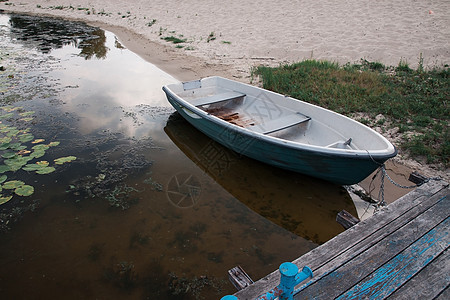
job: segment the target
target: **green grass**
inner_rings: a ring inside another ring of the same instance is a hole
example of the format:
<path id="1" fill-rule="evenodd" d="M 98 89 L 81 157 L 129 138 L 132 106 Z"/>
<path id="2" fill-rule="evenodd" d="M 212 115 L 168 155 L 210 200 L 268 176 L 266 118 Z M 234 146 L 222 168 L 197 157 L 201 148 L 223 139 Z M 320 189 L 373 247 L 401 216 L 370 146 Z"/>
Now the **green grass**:
<path id="1" fill-rule="evenodd" d="M 363 60 L 358 64 L 340 66 L 336 63 L 324 61 L 307 60 L 302 62 L 273 68 L 261 66 L 253 69 L 253 76 L 259 76 L 262 81 L 264 88 L 294 97 L 332 110 L 351 117 L 358 113 L 364 113 L 365 117 L 359 120 L 370 126 L 381 126 L 385 130 L 396 127 L 403 138 L 396 146 L 414 156 L 426 157 L 428 163 L 441 162 L 447 167 L 449 163 L 450 152 L 449 107 L 450 89 L 449 68 L 424 71 L 422 65 L 416 70 L 411 69 L 405 62 L 401 61 L 397 67 L 386 67 L 380 63 Z M 386 120 L 377 122 L 374 117 L 382 114 Z"/>
<path id="2" fill-rule="evenodd" d="M 211 32 L 208 37 L 207 40 L 208 44 L 211 40 L 212 41 L 216 40 L 216 37 L 214 32 Z"/>
<path id="3" fill-rule="evenodd" d="M 186 39 L 181 39 L 177 37 L 171 36 L 166 37 L 160 38 L 168 42 L 171 42 L 175 44 L 185 43 L 186 41 Z"/>

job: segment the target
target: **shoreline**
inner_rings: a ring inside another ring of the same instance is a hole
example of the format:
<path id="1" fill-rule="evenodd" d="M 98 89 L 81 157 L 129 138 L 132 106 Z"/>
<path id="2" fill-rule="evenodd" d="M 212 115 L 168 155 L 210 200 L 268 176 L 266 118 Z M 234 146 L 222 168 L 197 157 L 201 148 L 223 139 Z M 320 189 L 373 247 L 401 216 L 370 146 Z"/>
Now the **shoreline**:
<path id="1" fill-rule="evenodd" d="M 161 40 L 160 36 L 142 30 L 142 24 L 133 26 L 127 18 L 110 16 L 87 14 L 83 11 L 68 8 L 62 9 L 46 9 L 38 7 L 38 1 L 34 0 L 24 4 L 14 0 L 5 3 L 13 3 L 2 8 L 6 13 L 21 13 L 52 17 L 57 17 L 75 21 L 79 21 L 113 32 L 124 46 L 144 59 L 181 81 L 186 81 L 208 76 L 217 75 L 248 83 L 251 79 L 250 73 L 251 67 L 262 64 L 275 66 L 285 62 L 282 57 L 263 56 L 257 57 L 243 52 L 241 57 L 235 58 L 223 54 L 217 55 L 221 51 L 220 47 L 216 49 L 216 58 L 206 59 L 217 44 L 210 43 L 203 41 L 197 41 L 197 45 L 210 47 L 205 50 L 199 49 L 192 51 L 176 48 L 174 44 Z M 407 172 L 417 171 L 428 177 L 440 176 L 448 182 L 450 176 L 446 170 L 441 170 L 434 166 L 423 164 L 415 160 L 404 158 L 400 153 L 388 167 L 394 169 L 394 180 L 397 175 L 401 181 L 408 176 Z M 446 62 L 450 62 L 450 46 L 440 55 Z M 59 2 L 52 0 L 48 0 L 44 3 L 50 8 L 51 3 L 61 4 L 70 2 L 63 0 Z M 450 32 L 448 32 L 449 40 L 437 45 L 438 49 L 450 43 Z M 448 5 L 442 1 L 442 6 L 450 8 L 450 1 Z M 94 0 L 94 5 L 103 2 L 99 0 Z M 143 19 L 139 22 L 148 22 L 148 19 Z M 433 67 L 433 65 L 427 65 L 424 61 L 424 66 Z M 450 28 L 450 17 L 446 17 L 448 21 Z M 97 7 L 90 9 L 100 11 Z M 222 48 L 231 45 L 223 44 Z M 393 193 L 397 196 L 402 196 L 397 193 Z M 270 49 L 271 45 L 265 45 Z"/>
<path id="2" fill-rule="evenodd" d="M 277 66 L 281 64 L 298 62 L 306 59 L 327 60 L 341 64 L 356 63 L 363 59 L 381 63 L 387 66 L 396 66 L 402 61 L 416 69 L 420 62 L 425 68 L 441 67 L 450 63 L 450 14 L 450 2 L 444 0 L 419 2 L 411 0 L 388 1 L 350 0 L 342 3 L 331 0 L 305 0 L 293 2 L 288 0 L 244 3 L 236 0 L 203 3 L 197 0 L 189 0 L 174 3 L 158 0 L 149 3 L 143 0 L 108 1 L 102 0 L 79 0 L 76 4 L 68 0 L 26 1 L 8 0 L 0 9 L 12 12 L 58 17 L 85 22 L 94 26 L 113 30 L 129 49 L 163 69 L 183 80 L 189 80 L 214 74 L 249 82 L 251 68 L 258 65 Z M 175 44 L 162 40 L 163 37 L 175 37 L 186 41 L 180 44 Z M 179 65 L 171 65 L 173 60 Z"/>

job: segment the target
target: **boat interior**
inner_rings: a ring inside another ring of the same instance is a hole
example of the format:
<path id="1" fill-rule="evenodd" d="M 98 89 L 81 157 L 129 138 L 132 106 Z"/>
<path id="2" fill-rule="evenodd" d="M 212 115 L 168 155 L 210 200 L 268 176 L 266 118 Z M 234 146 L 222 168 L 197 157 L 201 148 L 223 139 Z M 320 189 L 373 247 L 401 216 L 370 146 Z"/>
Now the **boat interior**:
<path id="1" fill-rule="evenodd" d="M 348 150 L 362 150 L 366 149 L 377 150 L 384 150 L 387 144 L 379 138 L 372 138 L 368 128 L 356 125 L 359 123 L 335 113 L 298 100 L 252 86 L 239 84 L 225 79 L 217 78 L 184 83 L 173 90 L 179 97 L 211 115 L 243 128 L 266 135 L 295 142 L 328 148 Z"/>

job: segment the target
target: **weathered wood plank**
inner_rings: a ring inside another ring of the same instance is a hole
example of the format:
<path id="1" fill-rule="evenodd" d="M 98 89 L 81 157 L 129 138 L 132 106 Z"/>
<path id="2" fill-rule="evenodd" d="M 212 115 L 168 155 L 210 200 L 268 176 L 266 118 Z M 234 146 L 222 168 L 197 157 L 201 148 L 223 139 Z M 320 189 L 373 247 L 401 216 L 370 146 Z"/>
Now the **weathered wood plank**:
<path id="1" fill-rule="evenodd" d="M 450 286 L 447 286 L 445 290 L 443 292 L 433 299 L 434 300 L 446 300 L 450 299 Z"/>
<path id="2" fill-rule="evenodd" d="M 450 248 L 447 248 L 441 255 L 434 260 L 406 283 L 388 297 L 391 299 L 413 299 L 417 298 L 426 299 L 433 299 L 443 292 L 450 284 Z"/>
<path id="3" fill-rule="evenodd" d="M 247 273 L 243 270 L 241 266 L 236 266 L 228 271 L 229 279 L 234 286 L 235 286 L 237 290 L 241 290 L 250 285 L 254 283 L 253 281 Z"/>
<path id="4" fill-rule="evenodd" d="M 435 204 L 435 203 L 441 196 L 431 197 L 437 193 L 442 194 L 448 193 L 448 183 L 441 181 L 430 181 L 404 196 L 380 211 L 377 215 L 365 220 L 324 244 L 295 260 L 294 263 L 300 268 L 306 265 L 312 268 L 316 279 L 326 272 L 325 266 L 334 259 L 338 258 L 341 253 L 349 251 L 356 254 L 364 251 L 373 244 L 370 240 L 376 232 L 379 239 L 394 231 L 404 225 L 404 220 L 400 216 L 409 218 L 413 218 Z M 235 294 L 240 300 L 247 299 L 251 299 L 268 291 L 279 284 L 279 272 L 276 270 L 245 289 Z"/>
<path id="5" fill-rule="evenodd" d="M 442 246 L 444 243 L 447 247 L 450 242 L 449 234 L 450 224 L 450 220 L 449 218 L 418 239 L 410 246 L 383 265 L 349 290 L 337 298 L 338 300 L 347 299 L 360 299 L 364 298 L 377 299 L 383 299 L 387 297 L 411 278 L 445 250 Z"/>
<path id="6" fill-rule="evenodd" d="M 390 205 L 384 208 L 376 215 L 359 223 L 338 236 L 332 239 L 325 244 L 315 249 L 293 262 L 297 261 L 311 265 L 317 268 L 338 256 L 341 252 L 350 251 L 354 252 L 358 246 L 363 252 L 367 247 L 367 241 L 372 244 L 377 241 L 371 241 L 376 237 L 381 238 L 405 224 L 410 219 L 414 218 L 436 203 L 436 201 L 449 192 L 442 189 L 444 185 L 431 182 L 423 186 L 428 185 L 431 189 L 425 189 L 423 193 L 414 191 L 406 195 Z M 438 191 L 438 195 L 433 195 Z"/>
<path id="7" fill-rule="evenodd" d="M 415 218 L 433 205 L 446 194 L 443 190 L 441 192 L 427 199 L 412 209 L 403 214 L 401 218 L 399 217 L 386 224 L 382 227 L 379 227 L 378 230 L 367 236 L 363 236 L 365 232 L 372 230 L 372 226 L 376 227 L 376 224 L 371 224 L 370 222 L 366 222 L 365 226 L 357 226 L 353 227 L 342 234 L 336 240 L 332 240 L 333 243 L 328 242 L 324 248 L 325 252 L 321 255 L 313 256 L 311 260 L 308 256 L 313 255 L 315 249 L 299 259 L 305 264 L 311 267 L 316 277 L 308 283 L 311 284 L 315 281 L 319 280 L 322 275 L 331 272 L 342 264 L 351 260 L 358 255 L 366 251 L 371 247 Z M 382 225 L 384 218 L 389 218 L 397 212 L 391 210 L 387 216 L 387 211 L 382 215 L 373 217 Z M 351 246 L 344 250 L 340 249 L 340 252 L 334 252 L 336 248 L 339 249 L 339 246 L 348 242 L 352 242 Z M 346 235 L 347 231 L 351 231 L 355 228 L 359 229 L 353 235 Z M 330 256 L 329 252 L 335 255 L 327 260 L 324 259 Z M 360 239 L 362 235 L 365 239 Z"/>
<path id="8" fill-rule="evenodd" d="M 423 175 L 419 174 L 419 173 L 415 171 L 411 173 L 408 180 L 416 184 L 423 184 L 427 179 L 428 178 Z"/>
<path id="9" fill-rule="evenodd" d="M 348 212 L 345 210 L 341 210 L 343 211 L 339 212 L 336 218 L 336 221 L 346 229 L 348 229 L 360 222 L 360 220 L 352 215 Z"/>
<path id="10" fill-rule="evenodd" d="M 343 291 L 350 288 L 361 279 L 365 277 L 389 261 L 392 257 L 397 255 L 403 251 L 414 241 L 419 238 L 448 217 L 450 210 L 450 202 L 441 197 L 437 204 L 418 216 L 401 228 L 384 237 L 365 251 L 355 254 L 348 252 L 344 253 L 339 257 L 320 269 L 321 275 L 316 274 L 316 280 L 306 284 L 304 289 L 298 295 L 298 299 L 313 297 L 321 298 L 336 297 Z M 339 289 L 335 288 L 338 283 Z"/>

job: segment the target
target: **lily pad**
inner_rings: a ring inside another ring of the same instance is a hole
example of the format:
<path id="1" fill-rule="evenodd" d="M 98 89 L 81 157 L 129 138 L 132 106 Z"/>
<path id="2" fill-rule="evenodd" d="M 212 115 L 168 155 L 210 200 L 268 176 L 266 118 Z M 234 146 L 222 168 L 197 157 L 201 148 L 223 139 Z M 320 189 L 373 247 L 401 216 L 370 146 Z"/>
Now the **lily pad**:
<path id="1" fill-rule="evenodd" d="M 34 187 L 29 185 L 24 185 L 20 187 L 19 187 L 14 190 L 15 194 L 19 195 L 20 196 L 29 196 L 33 194 L 34 192 Z"/>
<path id="2" fill-rule="evenodd" d="M 25 165 L 26 165 L 29 160 L 33 159 L 33 157 L 29 156 L 16 156 L 16 157 L 9 159 L 7 159 L 3 162 L 9 167 L 11 171 L 16 171 L 20 169 Z"/>
<path id="3" fill-rule="evenodd" d="M 8 112 L 14 110 L 15 108 L 15 106 L 9 105 L 1 107 L 1 109 Z"/>
<path id="4" fill-rule="evenodd" d="M 14 113 L 8 113 L 4 115 L 2 115 L 1 114 L 0 119 L 6 119 L 11 117 L 14 116 Z"/>
<path id="5" fill-rule="evenodd" d="M 65 164 L 63 163 L 71 162 L 77 159 L 75 156 L 69 156 L 65 157 L 62 157 L 54 160 L 55 164 L 60 165 Z"/>
<path id="6" fill-rule="evenodd" d="M 29 164 L 25 165 L 22 169 L 25 171 L 36 171 L 43 168 L 42 166 L 35 164 Z"/>
<path id="7" fill-rule="evenodd" d="M 49 163 L 46 161 L 41 161 L 33 164 L 29 164 L 25 165 L 22 169 L 25 171 L 38 171 L 48 167 Z"/>
<path id="8" fill-rule="evenodd" d="M 35 118 L 29 117 L 25 118 L 21 118 L 20 120 L 26 122 L 27 122 L 31 121 Z"/>
<path id="9" fill-rule="evenodd" d="M 5 142 L 1 144 L 0 145 L 0 150 L 5 150 L 9 148 L 10 144 L 9 142 Z"/>
<path id="10" fill-rule="evenodd" d="M 46 167 L 42 168 L 36 171 L 37 174 L 48 174 L 54 172 L 56 169 L 53 167 Z"/>
<path id="11" fill-rule="evenodd" d="M 47 145 L 50 147 L 58 146 L 60 143 L 59 141 L 53 141 L 55 142 L 51 142 Z"/>
<path id="12" fill-rule="evenodd" d="M 50 147 L 48 145 L 40 144 L 38 145 L 36 145 L 31 148 L 34 150 L 46 150 Z"/>
<path id="13" fill-rule="evenodd" d="M 25 117 L 33 115 L 35 112 L 33 111 L 29 111 L 25 112 L 19 113 L 19 115 Z"/>
<path id="14" fill-rule="evenodd" d="M 27 148 L 25 147 L 27 146 L 24 146 L 20 143 L 10 143 L 9 148 L 13 150 L 20 150 L 24 149 L 23 147 Z"/>
<path id="15" fill-rule="evenodd" d="M 33 140 L 34 138 L 34 136 L 32 134 L 28 133 L 24 134 L 23 134 L 19 136 L 18 135 L 19 140 L 23 143 L 29 142 Z"/>
<path id="16" fill-rule="evenodd" d="M 26 149 L 28 147 L 24 145 L 20 145 L 22 146 L 14 147 L 16 148 L 12 150 L 14 150 L 21 151 Z"/>
<path id="17" fill-rule="evenodd" d="M 33 141 L 32 140 L 32 144 L 35 144 L 40 143 L 46 140 L 42 139 L 37 139 Z"/>
<path id="18" fill-rule="evenodd" d="M 6 159 L 10 159 L 15 157 L 18 155 L 14 152 L 7 152 L 1 155 L 1 156 Z"/>
<path id="19" fill-rule="evenodd" d="M 5 173 L 3 172 L 11 171 L 10 167 L 6 165 L 0 165 L 0 173 Z"/>
<path id="20" fill-rule="evenodd" d="M 12 196 L 3 196 L 5 197 L 0 197 L 0 205 L 1 205 L 7 202 L 12 199 Z"/>
<path id="21" fill-rule="evenodd" d="M 25 150 L 20 150 L 20 151 L 16 153 L 19 155 L 25 155 L 31 153 L 31 151 L 27 150 L 23 149 Z"/>
<path id="22" fill-rule="evenodd" d="M 13 181 L 8 181 L 4 183 L 2 187 L 5 189 L 15 189 L 20 187 L 24 185 L 25 183 L 23 181 L 17 180 L 11 180 Z"/>
<path id="23" fill-rule="evenodd" d="M 30 153 L 30 157 L 35 158 L 39 158 L 45 155 L 45 150 L 35 150 L 31 155 Z"/>
<path id="24" fill-rule="evenodd" d="M 9 143 L 13 140 L 12 139 L 11 137 L 5 137 L 7 136 L 0 138 L 0 144 L 1 142 L 3 146 L 3 144 L 8 144 L 8 148 L 9 147 Z"/>
<path id="25" fill-rule="evenodd" d="M 8 137 L 13 137 L 17 135 L 20 131 L 17 129 L 11 129 L 7 134 Z"/>
<path id="26" fill-rule="evenodd" d="M 7 175 L 1 175 L 0 178 L 0 184 L 6 181 L 7 177 Z"/>
<path id="27" fill-rule="evenodd" d="M 6 112 L 10 112 L 20 109 L 24 108 L 22 107 L 10 105 L 8 105 L 1 108 Z"/>

